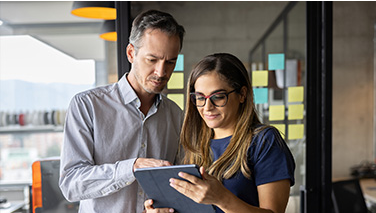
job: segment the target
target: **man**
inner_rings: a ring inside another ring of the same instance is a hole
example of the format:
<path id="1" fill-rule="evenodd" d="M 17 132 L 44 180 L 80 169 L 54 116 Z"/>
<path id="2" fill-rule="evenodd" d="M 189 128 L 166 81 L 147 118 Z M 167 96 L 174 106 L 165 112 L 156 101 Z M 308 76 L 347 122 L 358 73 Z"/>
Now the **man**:
<path id="1" fill-rule="evenodd" d="M 170 14 L 152 10 L 141 14 L 134 20 L 126 52 L 129 61 L 132 65 L 130 72 L 126 74 L 115 84 L 97 88 L 78 94 L 72 99 L 66 118 L 64 143 L 61 156 L 61 163 L 59 184 L 63 194 L 70 201 L 80 201 L 80 212 L 109 212 L 113 213 L 120 212 L 125 213 L 142 212 L 146 196 L 136 181 L 133 173 L 135 168 L 162 166 L 171 165 L 177 155 L 178 141 L 182 120 L 182 111 L 175 103 L 160 94 L 172 74 L 183 42 L 184 28 L 176 22 Z"/>

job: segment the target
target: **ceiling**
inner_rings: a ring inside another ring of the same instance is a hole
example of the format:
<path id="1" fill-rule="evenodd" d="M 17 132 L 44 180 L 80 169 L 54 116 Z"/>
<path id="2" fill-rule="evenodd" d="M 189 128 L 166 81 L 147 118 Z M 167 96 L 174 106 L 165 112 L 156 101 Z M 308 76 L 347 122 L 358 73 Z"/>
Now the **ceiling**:
<path id="1" fill-rule="evenodd" d="M 99 35 L 103 24 L 103 20 L 83 18 L 74 16 L 70 12 L 74 1 L 0 1 L 0 19 L 3 23 L 0 27 L 0 36 L 7 35 L 30 35 L 39 40 L 59 50 L 76 59 L 92 59 L 102 62 L 107 60 L 106 56 L 110 48 L 117 45 L 109 45 L 109 41 L 105 41 L 99 38 Z M 264 30 L 269 25 L 264 22 L 270 23 L 278 13 L 265 12 L 267 10 L 259 10 L 263 12 L 258 12 L 257 7 L 266 8 L 274 12 L 273 8 L 283 8 L 286 2 L 279 3 L 279 7 L 275 2 L 270 3 L 256 2 L 254 6 L 249 9 L 253 11 L 250 16 L 250 20 L 255 20 L 256 25 L 262 30 L 253 30 L 252 36 L 259 38 Z M 174 7 L 180 7 L 185 4 L 182 2 L 176 2 L 172 5 L 168 2 L 153 1 L 151 2 L 142 2 L 133 1 L 131 7 L 131 14 L 137 14 L 143 10 L 152 8 L 156 9 L 161 8 L 167 8 L 173 11 Z"/>
<path id="2" fill-rule="evenodd" d="M 76 59 L 93 59 L 97 61 L 106 61 L 106 46 L 114 47 L 114 45 L 108 45 L 109 41 L 105 41 L 99 38 L 99 35 L 103 24 L 103 20 L 77 17 L 70 13 L 74 1 L 0 1 L 0 21 L 3 23 L 0 26 L 0 36 L 9 35 L 30 35 L 39 40 L 47 44 Z M 165 2 L 132 2 L 132 13 L 137 14 L 145 7 L 156 7 L 169 5 Z M 178 1 L 174 4 L 180 4 Z"/>
<path id="3" fill-rule="evenodd" d="M 48 44 L 77 59 L 94 59 L 98 61 L 105 61 L 105 41 L 99 38 L 99 34 L 104 20 L 83 18 L 74 16 L 70 12 L 72 7 L 73 1 L 40 1 L 36 2 L 30 1 L 0 1 L 0 19 L 3 23 L 0 27 L 0 35 L 23 35 L 28 34 Z"/>

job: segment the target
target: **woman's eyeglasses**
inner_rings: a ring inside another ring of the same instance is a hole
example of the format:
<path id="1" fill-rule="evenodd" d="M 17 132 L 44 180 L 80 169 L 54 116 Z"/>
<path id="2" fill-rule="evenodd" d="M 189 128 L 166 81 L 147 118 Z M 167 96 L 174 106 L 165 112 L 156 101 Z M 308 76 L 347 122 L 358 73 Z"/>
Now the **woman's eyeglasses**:
<path id="1" fill-rule="evenodd" d="M 190 93 L 191 100 L 195 106 L 200 107 L 201 107 L 205 106 L 206 102 L 207 101 L 205 100 L 209 98 L 212 104 L 217 107 L 224 107 L 227 103 L 228 99 L 228 95 L 237 90 L 233 90 L 227 93 L 223 92 L 214 93 L 208 96 L 203 95 L 198 93 Z"/>

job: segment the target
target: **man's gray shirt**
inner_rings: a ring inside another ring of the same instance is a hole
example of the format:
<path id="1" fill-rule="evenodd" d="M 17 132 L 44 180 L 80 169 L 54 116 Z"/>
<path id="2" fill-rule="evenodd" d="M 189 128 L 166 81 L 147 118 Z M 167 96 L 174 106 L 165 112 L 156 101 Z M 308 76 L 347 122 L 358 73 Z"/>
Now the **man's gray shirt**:
<path id="1" fill-rule="evenodd" d="M 64 143 L 62 148 L 59 185 L 65 197 L 70 201 L 80 201 L 80 212 L 92 213 L 96 212 L 127 213 L 141 213 L 146 196 L 134 177 L 133 170 L 133 164 L 137 158 L 154 158 L 167 160 L 173 163 L 177 154 L 179 137 L 182 121 L 182 110 L 173 102 L 162 95 L 158 95 L 155 102 L 146 116 L 139 110 L 140 101 L 124 75 L 118 82 L 107 86 L 97 88 L 77 94 L 72 100 L 67 113 L 64 131 Z"/>

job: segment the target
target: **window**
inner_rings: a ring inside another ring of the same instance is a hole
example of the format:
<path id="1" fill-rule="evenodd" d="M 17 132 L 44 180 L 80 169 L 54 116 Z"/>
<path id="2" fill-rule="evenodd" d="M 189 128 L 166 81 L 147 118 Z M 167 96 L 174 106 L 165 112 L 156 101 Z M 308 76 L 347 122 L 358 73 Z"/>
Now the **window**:
<path id="1" fill-rule="evenodd" d="M 37 159 L 55 156 L 59 156 L 63 138 L 62 132 L 66 110 L 72 97 L 77 93 L 95 87 L 95 60 L 77 60 L 66 54 L 28 35 L 21 36 L 0 36 L 0 150 L 0 183 L 9 182 L 31 182 L 31 164 Z"/>

